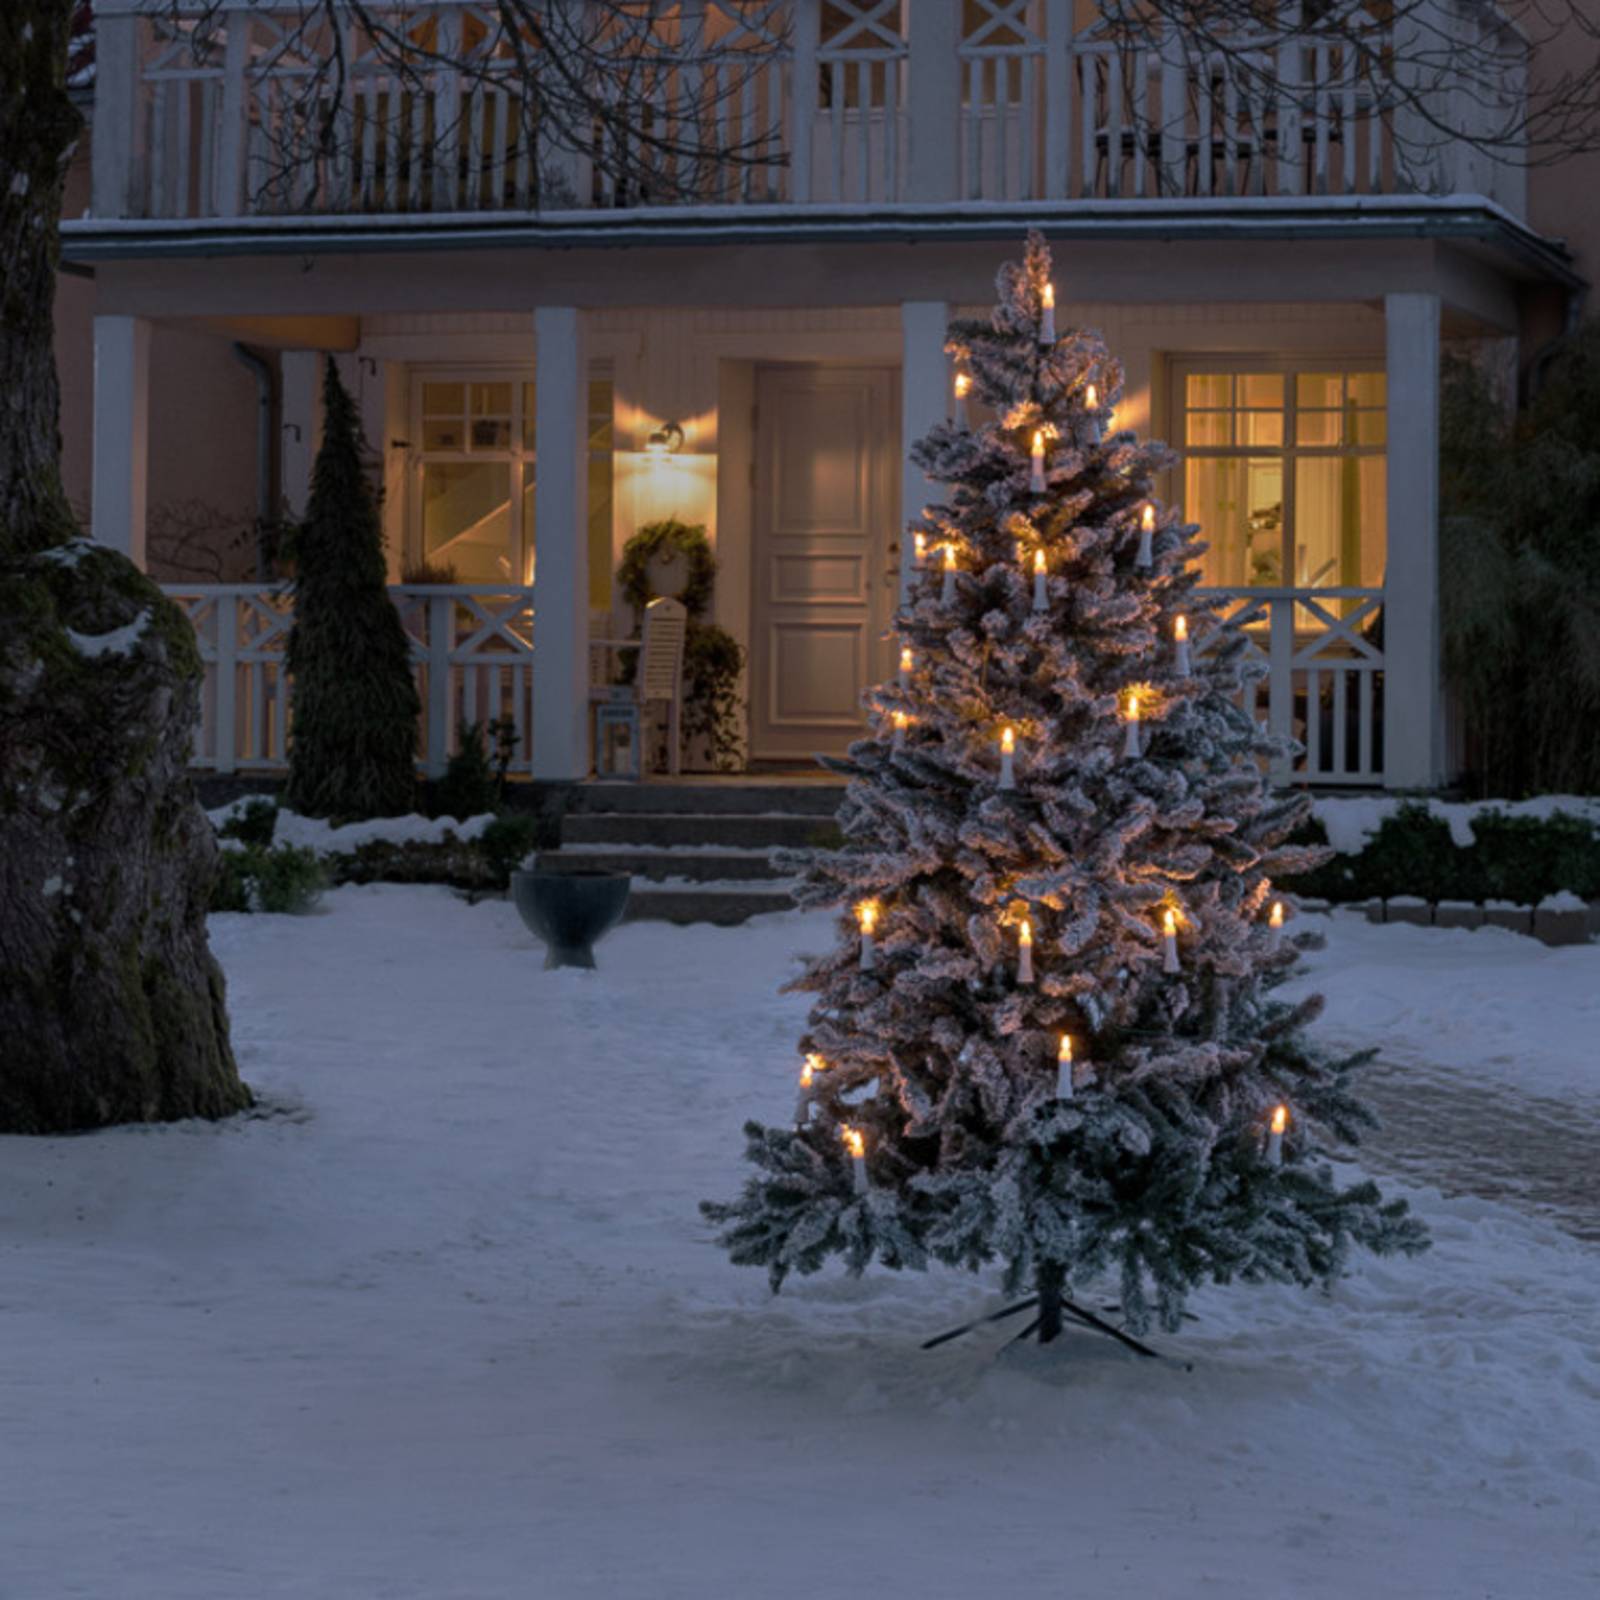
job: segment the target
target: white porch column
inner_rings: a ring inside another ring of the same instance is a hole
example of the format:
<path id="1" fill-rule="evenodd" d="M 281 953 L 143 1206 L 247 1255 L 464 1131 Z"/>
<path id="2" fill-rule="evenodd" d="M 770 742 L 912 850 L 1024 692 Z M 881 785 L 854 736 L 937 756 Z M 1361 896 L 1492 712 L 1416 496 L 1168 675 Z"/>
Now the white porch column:
<path id="1" fill-rule="evenodd" d="M 537 471 L 535 495 L 536 550 L 532 772 L 538 780 L 577 780 L 589 772 L 588 690 L 587 401 L 583 314 L 574 307 L 541 307 L 535 310 Z"/>
<path id="2" fill-rule="evenodd" d="M 1443 722 L 1441 709 L 1438 544 L 1438 501 L 1440 298 L 1434 293 L 1399 293 L 1385 298 L 1388 438 L 1387 509 L 1387 564 L 1384 605 L 1385 698 L 1384 769 L 1388 788 L 1426 788 L 1441 782 L 1443 765 Z"/>
<path id="3" fill-rule="evenodd" d="M 902 340 L 902 469 L 900 531 L 901 555 L 900 597 L 903 604 L 908 595 L 914 564 L 914 538 L 909 525 L 925 506 L 938 498 L 939 490 L 910 459 L 910 446 L 948 416 L 947 397 L 951 384 L 948 362 L 943 349 L 948 320 L 945 302 L 918 301 L 901 304 Z"/>
<path id="4" fill-rule="evenodd" d="M 94 351 L 91 530 L 96 539 L 123 552 L 142 569 L 146 567 L 150 325 L 145 319 L 127 316 L 95 316 L 93 333 Z"/>
<path id="5" fill-rule="evenodd" d="M 285 510 L 292 517 L 303 516 L 308 502 L 312 469 L 320 442 L 322 366 L 320 352 L 307 350 L 284 350 L 280 358 L 281 423 L 280 456 L 281 494 Z"/>

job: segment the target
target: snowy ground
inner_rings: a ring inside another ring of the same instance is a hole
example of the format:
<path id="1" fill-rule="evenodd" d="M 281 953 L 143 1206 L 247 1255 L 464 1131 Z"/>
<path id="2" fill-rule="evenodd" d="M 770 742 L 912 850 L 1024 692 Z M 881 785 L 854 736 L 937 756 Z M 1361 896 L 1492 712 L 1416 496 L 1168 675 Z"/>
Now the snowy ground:
<path id="1" fill-rule="evenodd" d="M 629 925 L 605 943 L 600 973 L 547 972 L 507 904 L 465 905 L 442 889 L 342 888 L 313 918 L 216 917 L 241 1059 L 266 1108 L 256 1118 L 47 1141 L 0 1140 L 0 1595 L 6 1600 L 568 1600 L 954 1599 L 1022 1592 L 1158 1600 L 1590 1600 L 1600 1589 L 1600 1253 L 1527 1208 L 1421 1192 L 1438 1244 L 1418 1263 L 1363 1265 L 1332 1297 L 1240 1288 L 1202 1296 L 1199 1322 L 1165 1345 L 1193 1364 L 1151 1365 L 1091 1337 L 1000 1352 L 1000 1334 L 921 1354 L 920 1337 L 995 1302 L 991 1286 L 956 1274 L 812 1278 L 775 1300 L 709 1245 L 694 1202 L 740 1181 L 739 1121 L 788 1110 L 801 999 L 774 996 L 796 953 L 827 941 L 826 920 L 793 914 L 730 930 Z M 1533 1091 L 1580 1132 L 1600 1128 L 1593 1022 L 1600 948 L 1559 952 L 1510 935 L 1369 927 L 1341 916 L 1315 971 L 1332 998 L 1326 1029 L 1349 1042 L 1392 1033 L 1395 1058 L 1379 1087 L 1436 1144 L 1445 1188 L 1471 1190 L 1475 1164 L 1515 1168 Z M 1451 1093 L 1492 1110 L 1446 1139 L 1415 1098 L 1443 1106 Z M 1403 1166 L 1415 1141 L 1399 1126 L 1370 1155 L 1375 1166 Z"/>

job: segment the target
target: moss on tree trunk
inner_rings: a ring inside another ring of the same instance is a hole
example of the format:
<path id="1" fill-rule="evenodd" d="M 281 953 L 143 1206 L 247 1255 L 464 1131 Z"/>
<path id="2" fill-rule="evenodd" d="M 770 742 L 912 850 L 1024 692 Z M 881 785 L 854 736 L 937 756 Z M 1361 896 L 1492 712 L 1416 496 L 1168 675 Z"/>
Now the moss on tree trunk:
<path id="1" fill-rule="evenodd" d="M 205 914 L 216 849 L 188 777 L 187 763 L 198 707 L 201 663 L 186 618 L 124 556 L 80 538 L 61 489 L 52 314 L 62 182 L 81 123 L 64 87 L 70 0 L 10 0 L 0 11 L 0 415 L 0 908 L 0 1131 L 46 1133 L 129 1121 L 224 1115 L 250 1104 L 230 1050 L 222 975 L 206 943 Z"/>

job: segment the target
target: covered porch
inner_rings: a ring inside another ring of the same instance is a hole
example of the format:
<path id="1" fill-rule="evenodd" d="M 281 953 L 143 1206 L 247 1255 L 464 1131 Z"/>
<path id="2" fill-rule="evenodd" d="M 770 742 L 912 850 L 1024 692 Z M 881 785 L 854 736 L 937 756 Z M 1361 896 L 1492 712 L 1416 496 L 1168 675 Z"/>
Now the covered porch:
<path id="1" fill-rule="evenodd" d="M 864 303 L 856 264 L 836 304 L 542 305 L 518 313 L 401 308 L 318 316 L 316 348 L 306 348 L 304 319 L 211 315 L 208 328 L 279 343 L 281 494 L 291 513 L 300 506 L 316 439 L 317 350 L 333 352 L 358 395 L 382 496 L 395 596 L 409 630 L 426 710 L 419 762 L 438 774 L 467 724 L 504 717 L 515 731 L 514 774 L 543 781 L 580 781 L 594 772 L 592 693 L 614 664 L 595 642 L 625 636 L 634 620 L 614 581 L 621 550 L 640 526 L 667 517 L 706 527 L 719 568 L 708 616 L 745 649 L 746 750 L 753 769 L 791 768 L 860 734 L 860 692 L 893 670 L 889 624 L 911 551 L 900 530 L 935 495 L 905 451 L 954 405 L 943 332 L 951 316 L 983 310 L 976 293 Z M 1506 339 L 1509 318 L 1483 314 L 1500 296 L 1453 297 L 1446 282 L 1347 299 L 1160 298 L 1147 270 L 1142 299 L 1114 292 L 1135 280 L 1065 246 L 1061 321 L 1099 328 L 1128 371 L 1117 424 L 1170 440 L 1184 455 L 1162 492 L 1208 531 L 1207 584 L 1226 593 L 1268 668 L 1253 712 L 1274 731 L 1301 739 L 1307 751 L 1280 779 L 1314 785 L 1430 787 L 1447 776 L 1438 666 L 1437 502 L 1438 372 L 1442 339 Z M 195 759 L 216 770 L 271 770 L 284 762 L 288 696 L 280 662 L 290 603 L 276 584 L 168 584 L 195 620 L 207 662 L 206 720 Z M 96 318 L 95 534 L 145 560 L 151 316 L 110 310 Z M 999 256 L 985 245 L 980 268 L 917 276 L 980 285 Z"/>

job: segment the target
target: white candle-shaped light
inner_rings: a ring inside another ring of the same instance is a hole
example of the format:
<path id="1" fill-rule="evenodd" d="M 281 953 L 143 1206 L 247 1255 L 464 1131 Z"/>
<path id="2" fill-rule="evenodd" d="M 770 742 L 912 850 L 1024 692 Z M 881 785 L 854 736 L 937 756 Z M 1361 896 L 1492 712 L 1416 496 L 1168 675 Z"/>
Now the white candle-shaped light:
<path id="1" fill-rule="evenodd" d="M 1045 435 L 1043 429 L 1038 429 L 1033 436 L 1031 452 L 1030 492 L 1043 495 L 1046 491 L 1045 471 Z"/>
<path id="2" fill-rule="evenodd" d="M 816 1075 L 826 1064 L 819 1054 L 807 1053 L 800 1072 L 795 1114 L 796 1126 L 804 1127 L 808 1122 L 811 1103 L 811 1097 Z"/>
<path id="3" fill-rule="evenodd" d="M 943 567 L 943 578 L 941 594 L 941 603 L 949 605 L 955 597 L 956 557 L 955 545 L 947 542 L 944 546 Z"/>
<path id="4" fill-rule="evenodd" d="M 874 901 L 868 900 L 860 903 L 856 908 L 860 938 L 860 970 L 867 971 L 875 968 L 875 928 L 878 917 L 878 904 Z"/>
<path id="5" fill-rule="evenodd" d="M 1284 923 L 1284 907 L 1282 901 L 1273 901 L 1269 915 L 1268 932 L 1268 949 L 1275 953 L 1280 948 Z"/>
<path id="6" fill-rule="evenodd" d="M 1088 415 L 1093 436 L 1097 443 L 1103 437 L 1104 421 L 1100 408 L 1100 401 L 1097 386 L 1091 382 L 1086 385 L 1084 395 L 1085 408 Z"/>
<path id="7" fill-rule="evenodd" d="M 1125 757 L 1132 759 L 1138 758 L 1141 754 L 1140 735 L 1140 703 L 1138 691 L 1131 691 L 1128 697 L 1126 719 L 1125 744 Z"/>
<path id="8" fill-rule="evenodd" d="M 1283 1139 L 1288 1120 L 1288 1107 L 1281 1103 L 1274 1108 L 1270 1120 L 1266 1151 L 1266 1160 L 1268 1165 L 1275 1168 L 1281 1167 L 1282 1159 Z"/>
<path id="9" fill-rule="evenodd" d="M 898 679 L 900 687 L 904 688 L 909 687 L 910 679 L 914 664 L 914 653 L 908 645 L 901 649 L 899 659 Z"/>
<path id="10" fill-rule="evenodd" d="M 1141 530 L 1136 562 L 1137 568 L 1148 569 L 1153 563 L 1152 539 L 1155 528 L 1155 509 L 1152 503 L 1146 502 L 1141 513 Z"/>
<path id="11" fill-rule="evenodd" d="M 857 1129 L 847 1125 L 841 1127 L 841 1137 L 852 1163 L 854 1192 L 858 1195 L 865 1195 L 869 1186 L 865 1158 L 865 1143 L 863 1134 Z"/>
<path id="12" fill-rule="evenodd" d="M 1018 959 L 1016 981 L 1019 986 L 1033 985 L 1034 980 L 1033 957 L 1033 940 L 1031 922 L 1025 918 L 1020 923 L 1018 939 Z"/>
<path id="13" fill-rule="evenodd" d="M 1070 1100 L 1074 1093 L 1074 1072 L 1072 1039 L 1070 1034 L 1063 1033 L 1060 1039 L 1057 1056 L 1056 1098 Z"/>
<path id="14" fill-rule="evenodd" d="M 1044 346 L 1053 346 L 1057 338 L 1055 315 L 1055 292 L 1053 282 L 1045 282 L 1041 292 L 1041 313 L 1039 337 L 1040 344 Z"/>
<path id="15" fill-rule="evenodd" d="M 1177 917 L 1173 908 L 1169 907 L 1164 911 L 1163 926 L 1163 972 L 1174 975 L 1180 970 L 1178 957 L 1177 938 Z"/>
<path id="16" fill-rule="evenodd" d="M 1047 562 L 1043 547 L 1035 551 L 1033 567 L 1033 587 L 1032 608 L 1035 613 L 1042 613 L 1048 610 L 1049 603 L 1047 585 Z"/>
<path id="17" fill-rule="evenodd" d="M 917 532 L 914 537 L 914 564 L 917 569 L 923 568 L 926 562 L 927 548 L 927 542 L 926 535 L 922 532 Z"/>
<path id="18" fill-rule="evenodd" d="M 1014 756 L 1015 748 L 1015 731 L 1009 724 L 1002 728 L 999 741 L 1000 757 L 1000 771 L 998 787 L 1002 790 L 1013 790 L 1015 786 Z"/>
<path id="19" fill-rule="evenodd" d="M 1187 617 L 1180 614 L 1174 620 L 1174 635 L 1176 647 L 1176 669 L 1178 676 L 1186 678 L 1192 674 Z"/>
<path id="20" fill-rule="evenodd" d="M 969 373 L 957 372 L 954 378 L 954 392 L 957 425 L 964 430 L 968 430 L 970 426 L 968 399 L 972 381 Z"/>
<path id="21" fill-rule="evenodd" d="M 893 727 L 893 748 L 900 749 L 904 748 L 906 732 L 910 719 L 904 711 L 896 710 L 892 715 Z"/>

